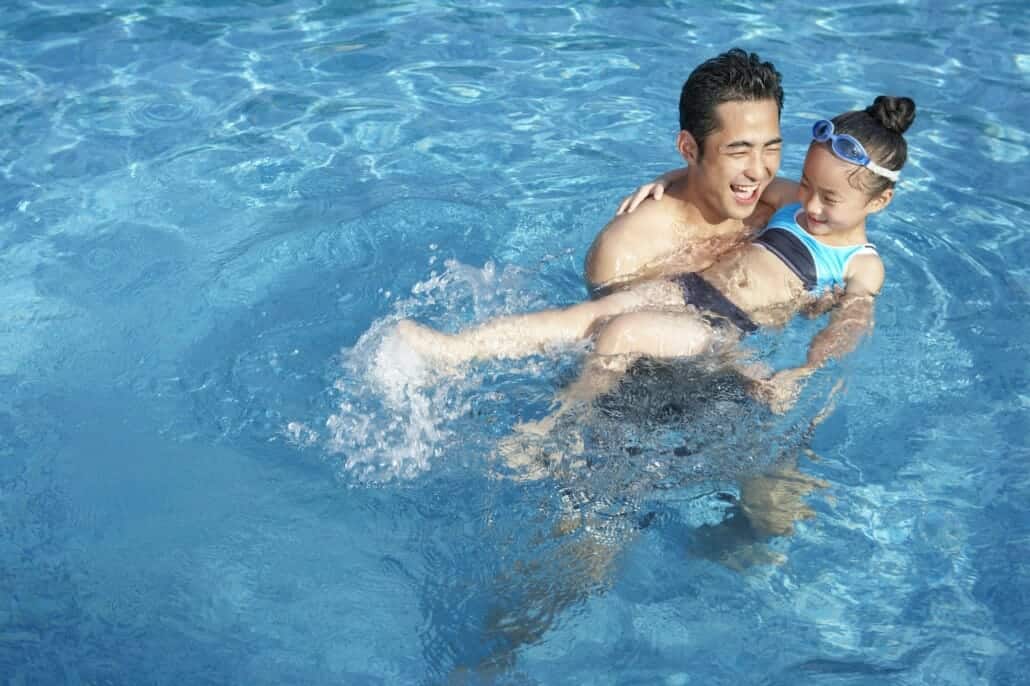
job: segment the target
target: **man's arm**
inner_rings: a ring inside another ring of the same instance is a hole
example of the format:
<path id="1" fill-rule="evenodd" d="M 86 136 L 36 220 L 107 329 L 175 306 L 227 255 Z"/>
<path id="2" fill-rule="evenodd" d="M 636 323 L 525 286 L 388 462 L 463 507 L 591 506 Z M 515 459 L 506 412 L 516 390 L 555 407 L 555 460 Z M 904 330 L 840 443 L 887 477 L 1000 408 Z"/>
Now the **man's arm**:
<path id="1" fill-rule="evenodd" d="M 618 215 L 605 226 L 595 239 L 588 252 L 585 264 L 585 278 L 591 290 L 677 274 L 701 271 L 709 266 L 720 256 L 752 239 L 759 228 L 750 223 L 740 225 L 739 230 L 715 229 L 695 226 L 684 218 L 683 202 L 670 197 L 645 203 L 632 212 Z M 754 217 L 763 225 L 769 214 L 757 211 L 764 218 Z"/>
<path id="2" fill-rule="evenodd" d="M 681 168 L 667 172 L 623 200 L 616 215 L 599 233 L 588 252 L 585 264 L 585 278 L 590 289 L 608 288 L 626 283 L 703 270 L 722 254 L 753 238 L 765 225 L 774 212 L 781 207 L 797 200 L 798 186 L 794 182 L 778 177 L 767 186 L 754 213 L 744 224 L 739 234 L 707 235 L 674 216 L 670 199 L 662 201 L 666 189 L 685 180 L 687 169 Z"/>

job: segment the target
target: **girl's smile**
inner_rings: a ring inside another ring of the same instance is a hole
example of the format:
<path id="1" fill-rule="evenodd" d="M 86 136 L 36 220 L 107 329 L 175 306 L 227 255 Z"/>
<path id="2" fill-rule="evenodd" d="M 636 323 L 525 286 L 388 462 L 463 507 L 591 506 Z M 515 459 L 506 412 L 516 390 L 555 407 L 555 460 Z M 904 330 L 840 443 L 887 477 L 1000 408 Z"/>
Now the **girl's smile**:
<path id="1" fill-rule="evenodd" d="M 809 232 L 820 237 L 828 244 L 846 245 L 865 242 L 865 221 L 868 214 L 877 212 L 889 202 L 891 190 L 884 191 L 881 195 L 870 199 L 867 192 L 854 183 L 856 174 L 868 172 L 835 156 L 825 143 L 811 143 L 806 157 L 799 189 L 799 200 L 804 210 L 798 221 Z"/>

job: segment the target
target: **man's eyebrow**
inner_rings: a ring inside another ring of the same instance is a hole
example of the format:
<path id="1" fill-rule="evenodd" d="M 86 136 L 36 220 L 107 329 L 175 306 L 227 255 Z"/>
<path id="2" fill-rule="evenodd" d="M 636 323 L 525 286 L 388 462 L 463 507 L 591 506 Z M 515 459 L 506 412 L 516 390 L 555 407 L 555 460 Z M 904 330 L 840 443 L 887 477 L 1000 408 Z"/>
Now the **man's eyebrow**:
<path id="1" fill-rule="evenodd" d="M 747 149 L 751 149 L 755 147 L 755 143 L 745 140 L 739 140 L 728 143 L 723 146 L 727 149 L 740 148 Z M 778 137 L 761 144 L 763 148 L 774 145 L 782 145 L 782 137 Z"/>

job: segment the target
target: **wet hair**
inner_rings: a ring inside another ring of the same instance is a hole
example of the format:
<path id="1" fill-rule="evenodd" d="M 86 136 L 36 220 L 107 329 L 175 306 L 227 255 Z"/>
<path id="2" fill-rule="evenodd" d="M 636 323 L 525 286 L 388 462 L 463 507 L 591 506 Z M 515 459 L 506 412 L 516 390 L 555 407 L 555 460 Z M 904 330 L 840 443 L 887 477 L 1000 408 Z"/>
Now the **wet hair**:
<path id="1" fill-rule="evenodd" d="M 780 74 L 770 62 L 762 62 L 757 54 L 734 48 L 706 61 L 693 70 L 682 87 L 679 104 L 680 129 L 689 132 L 697 143 L 699 160 L 702 155 L 706 138 L 721 126 L 716 113 L 717 105 L 735 101 L 753 102 L 765 100 L 775 100 L 777 107 L 778 118 L 782 111 L 783 93 Z"/>
<path id="2" fill-rule="evenodd" d="M 916 108 L 914 101 L 909 97 L 881 96 L 875 98 L 873 104 L 863 110 L 850 111 L 833 118 L 834 131 L 839 134 L 848 134 L 856 138 L 866 150 L 873 161 L 889 170 L 900 171 L 907 159 L 907 143 L 903 134 L 915 120 Z M 882 176 L 863 168 L 857 168 L 850 178 L 852 185 L 868 193 L 871 198 L 889 188 L 893 188 L 895 183 Z"/>

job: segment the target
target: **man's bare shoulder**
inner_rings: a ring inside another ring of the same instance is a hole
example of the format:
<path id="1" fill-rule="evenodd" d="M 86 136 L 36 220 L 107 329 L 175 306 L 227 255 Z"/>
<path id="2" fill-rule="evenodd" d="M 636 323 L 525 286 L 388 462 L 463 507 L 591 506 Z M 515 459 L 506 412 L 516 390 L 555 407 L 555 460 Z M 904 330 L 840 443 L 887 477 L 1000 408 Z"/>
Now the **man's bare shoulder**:
<path id="1" fill-rule="evenodd" d="M 632 212 L 622 214 L 615 217 L 602 229 L 602 233 L 606 231 L 620 232 L 624 231 L 656 233 L 674 230 L 685 225 L 689 219 L 681 201 L 666 197 L 659 200 L 650 199 L 644 202 Z"/>
<path id="2" fill-rule="evenodd" d="M 587 281 L 594 286 L 625 278 L 652 263 L 682 248 L 686 223 L 685 217 L 674 208 L 678 201 L 664 199 L 658 201 L 650 200 L 645 202 L 632 212 L 616 216 L 600 231 L 588 251 L 585 267 Z"/>

